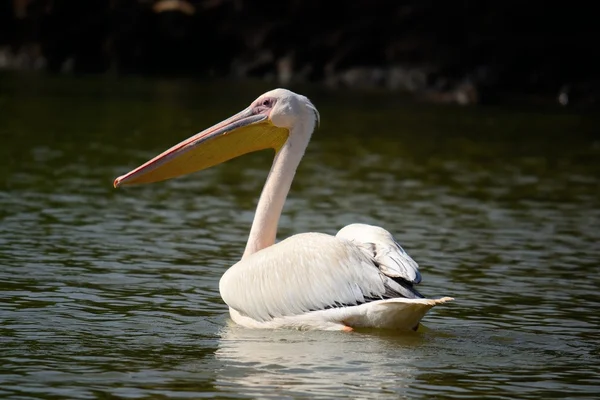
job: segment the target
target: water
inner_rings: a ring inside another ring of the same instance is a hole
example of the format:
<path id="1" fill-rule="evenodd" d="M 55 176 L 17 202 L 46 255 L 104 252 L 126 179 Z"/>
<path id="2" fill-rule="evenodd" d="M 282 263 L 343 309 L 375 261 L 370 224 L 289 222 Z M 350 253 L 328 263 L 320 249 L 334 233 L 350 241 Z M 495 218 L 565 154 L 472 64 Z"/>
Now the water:
<path id="1" fill-rule="evenodd" d="M 238 261 L 244 247 L 255 204 L 272 157 L 268 152 L 249 155 L 201 173 L 160 184 L 114 190 L 112 180 L 180 140 L 243 108 L 269 85 L 103 78 L 99 79 L 3 75 L 0 84 L 0 398 L 301 398 L 594 398 L 600 390 L 599 275 L 600 244 L 600 143 L 598 117 L 576 111 L 441 107 L 414 104 L 386 94 L 329 93 L 312 88 L 297 88 L 310 96 L 321 111 L 322 126 L 314 136 L 295 181 L 282 218 L 279 238 L 306 231 L 334 232 L 351 222 L 375 223 L 389 229 L 420 264 L 424 279 L 419 289 L 429 296 L 454 296 L 456 301 L 433 309 L 424 319 L 425 329 L 411 334 L 272 331 L 252 331 L 232 325 L 218 293 L 218 280 L 227 267 Z"/>

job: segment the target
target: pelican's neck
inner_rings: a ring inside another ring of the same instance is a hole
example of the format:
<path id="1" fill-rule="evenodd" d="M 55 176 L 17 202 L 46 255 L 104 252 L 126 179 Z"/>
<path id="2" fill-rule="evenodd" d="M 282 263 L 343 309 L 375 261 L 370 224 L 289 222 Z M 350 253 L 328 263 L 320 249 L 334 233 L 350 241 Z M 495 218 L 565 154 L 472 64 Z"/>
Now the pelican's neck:
<path id="1" fill-rule="evenodd" d="M 305 123 L 291 128 L 289 138 L 276 155 L 260 197 L 246 247 L 242 259 L 275 243 L 278 223 L 297 168 L 304 154 L 315 124 Z"/>

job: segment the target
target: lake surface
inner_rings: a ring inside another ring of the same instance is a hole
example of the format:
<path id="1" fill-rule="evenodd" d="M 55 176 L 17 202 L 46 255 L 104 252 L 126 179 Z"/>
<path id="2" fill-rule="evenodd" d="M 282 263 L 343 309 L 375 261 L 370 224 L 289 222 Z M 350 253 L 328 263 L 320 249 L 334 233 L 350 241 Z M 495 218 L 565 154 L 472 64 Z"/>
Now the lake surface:
<path id="1" fill-rule="evenodd" d="M 467 108 L 414 104 L 390 94 L 329 92 L 313 88 L 294 88 L 312 98 L 323 118 L 298 172 L 280 223 L 279 238 L 306 231 L 332 233 L 352 222 L 373 223 L 391 231 L 421 267 L 424 282 L 417 288 L 427 296 L 454 296 L 456 301 L 432 309 L 417 333 L 256 331 L 234 326 L 218 293 L 218 279 L 242 254 L 260 190 L 273 157 L 270 152 L 252 154 L 211 169 L 169 182 L 114 190 L 112 180 L 174 144 L 245 107 L 270 85 L 138 79 L 88 78 L 0 75 L 0 397 L 9 398 L 324 398 L 597 398 L 600 392 L 600 118 L 588 113 L 555 109 Z"/>

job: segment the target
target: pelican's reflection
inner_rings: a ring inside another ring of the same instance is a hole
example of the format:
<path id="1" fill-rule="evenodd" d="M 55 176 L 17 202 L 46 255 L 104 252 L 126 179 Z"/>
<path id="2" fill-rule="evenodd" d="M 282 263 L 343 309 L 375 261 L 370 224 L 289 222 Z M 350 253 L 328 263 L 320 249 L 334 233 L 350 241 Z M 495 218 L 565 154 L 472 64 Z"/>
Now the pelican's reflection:
<path id="1" fill-rule="evenodd" d="M 426 341 L 422 334 L 416 333 L 405 334 L 324 332 L 315 331 L 305 332 L 282 330 L 251 330 L 230 323 L 222 329 L 216 357 L 224 365 L 217 377 L 216 386 L 226 390 L 234 389 L 239 392 L 270 394 L 278 396 L 308 393 L 312 395 L 343 396 L 351 395 L 354 390 L 360 390 L 363 396 L 370 388 L 375 393 L 393 393 L 413 380 L 414 371 L 413 360 L 421 352 L 415 349 Z"/>

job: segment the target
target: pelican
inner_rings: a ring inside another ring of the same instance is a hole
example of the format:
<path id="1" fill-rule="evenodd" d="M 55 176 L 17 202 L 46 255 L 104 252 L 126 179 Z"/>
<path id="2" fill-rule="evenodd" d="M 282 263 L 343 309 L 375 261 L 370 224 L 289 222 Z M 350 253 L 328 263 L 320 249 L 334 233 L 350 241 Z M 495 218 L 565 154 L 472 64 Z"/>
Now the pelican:
<path id="1" fill-rule="evenodd" d="M 454 299 L 449 297 L 426 299 L 413 287 L 421 281 L 418 264 L 410 257 L 386 229 L 364 224 L 350 224 L 333 236 L 321 233 L 301 233 L 275 243 L 279 219 L 296 171 L 320 118 L 318 111 L 308 98 L 285 89 L 275 89 L 260 96 L 244 110 L 178 144 L 114 181 L 115 187 L 156 182 L 199 171 L 251 152 L 267 149 L 275 149 L 274 160 L 261 194 L 242 259 L 225 272 L 220 280 L 219 289 L 222 298 L 229 308 L 231 320 L 247 328 L 351 331 L 357 328 L 376 328 L 402 330 L 416 330 L 422 318 L 432 307 Z"/>

